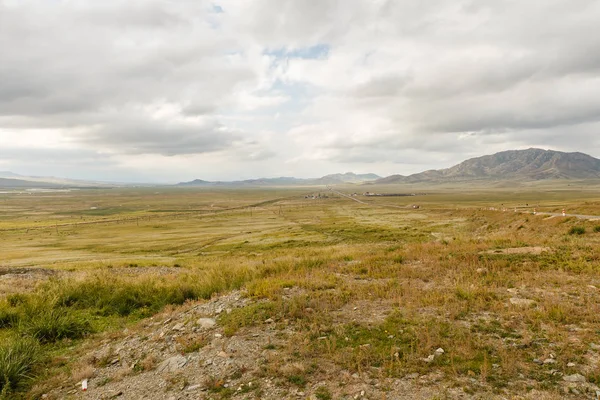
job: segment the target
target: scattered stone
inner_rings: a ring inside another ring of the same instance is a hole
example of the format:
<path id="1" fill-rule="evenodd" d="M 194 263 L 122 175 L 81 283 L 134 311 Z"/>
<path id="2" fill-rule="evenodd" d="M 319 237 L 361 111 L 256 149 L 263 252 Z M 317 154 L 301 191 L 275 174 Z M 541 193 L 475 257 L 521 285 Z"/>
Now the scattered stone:
<path id="1" fill-rule="evenodd" d="M 202 387 L 201 386 L 200 384 L 196 384 L 194 385 L 189 386 L 185 389 L 188 391 L 193 391 L 198 389 Z"/>
<path id="2" fill-rule="evenodd" d="M 264 322 L 267 323 L 272 323 L 275 321 L 271 318 L 266 319 Z"/>
<path id="3" fill-rule="evenodd" d="M 548 358 L 543 361 L 543 364 L 547 364 L 545 365 L 551 364 L 555 364 L 556 362 L 556 360 L 552 358 Z"/>
<path id="4" fill-rule="evenodd" d="M 174 372 L 184 367 L 187 363 L 187 358 L 181 355 L 177 355 L 167 359 L 158 365 L 157 371 L 161 373 L 164 372 Z"/>
<path id="5" fill-rule="evenodd" d="M 198 318 L 197 324 L 201 326 L 202 328 L 207 329 L 214 327 L 216 325 L 216 321 L 214 319 L 210 318 L 200 318 L 199 320 Z"/>
<path id="6" fill-rule="evenodd" d="M 215 333 L 214 337 L 215 336 L 217 338 L 222 338 L 222 334 L 219 333 Z"/>
<path id="7" fill-rule="evenodd" d="M 435 355 L 431 354 L 433 355 L 430 355 L 426 358 L 422 358 L 423 361 L 427 363 L 430 363 L 434 361 Z"/>
<path id="8" fill-rule="evenodd" d="M 439 348 L 435 350 L 434 354 L 436 357 L 439 356 L 443 355 L 445 353 L 444 349 L 440 348 Z"/>
<path id="9" fill-rule="evenodd" d="M 185 330 L 185 327 L 183 323 L 177 323 L 177 324 L 173 326 L 172 330 L 177 331 L 181 331 Z"/>
<path id="10" fill-rule="evenodd" d="M 566 366 L 571 368 L 576 366 L 576 364 L 572 362 L 570 362 L 567 364 L 568 365 Z"/>
<path id="11" fill-rule="evenodd" d="M 563 380 L 567 381 L 565 382 L 578 383 L 584 383 L 586 382 L 586 378 L 583 375 L 579 374 L 575 374 L 571 375 L 567 375 L 563 377 Z"/>
<path id="12" fill-rule="evenodd" d="M 543 365 L 543 361 L 539 359 L 538 360 L 537 358 L 533 360 L 533 363 L 540 365 Z"/>
<path id="13" fill-rule="evenodd" d="M 535 302 L 534 300 L 514 297 L 509 299 L 510 303 L 513 305 L 523 307 L 529 307 L 536 303 Z"/>
<path id="14" fill-rule="evenodd" d="M 229 358 L 230 356 L 226 352 L 222 351 L 220 351 L 217 355 L 222 358 Z"/>

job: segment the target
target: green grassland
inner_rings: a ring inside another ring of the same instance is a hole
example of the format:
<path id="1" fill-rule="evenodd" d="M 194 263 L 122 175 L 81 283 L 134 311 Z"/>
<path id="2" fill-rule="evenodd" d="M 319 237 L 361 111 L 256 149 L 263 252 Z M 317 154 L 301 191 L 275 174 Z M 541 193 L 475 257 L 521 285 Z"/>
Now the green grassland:
<path id="1" fill-rule="evenodd" d="M 587 366 L 580 371 L 590 383 L 600 383 L 600 366 L 585 361 L 591 344 L 600 342 L 600 221 L 530 214 L 534 206 L 539 211 L 600 215 L 600 191 L 562 188 L 468 189 L 421 188 L 414 197 L 357 197 L 367 205 L 330 193 L 324 188 L 217 189 L 140 188 L 83 190 L 55 193 L 0 193 L 0 388 L 3 397 L 35 398 L 69 374 L 72 363 L 55 361 L 77 353 L 77 348 L 94 340 L 96 334 L 130 327 L 170 305 L 178 305 L 241 289 L 256 302 L 224 316 L 218 322 L 230 336 L 270 319 L 295 323 L 297 337 L 289 346 L 289 354 L 300 361 L 324 359 L 351 371 L 373 371 L 386 377 L 440 371 L 471 394 L 487 388 L 502 393 L 524 393 L 533 389 L 561 393 L 560 380 L 550 369 L 566 374 L 575 372 L 567 363 Z M 336 189 L 345 192 L 410 192 L 413 188 L 347 186 Z M 358 303 L 382 318 L 351 321 L 346 316 Z M 286 377 L 292 385 L 310 380 L 310 368 Z M 443 356 L 424 362 L 438 347 L 446 350 Z M 532 360 L 549 358 L 551 353 L 556 362 L 540 366 Z M 304 195 L 320 193 L 327 198 L 307 199 Z M 291 298 L 283 293 L 293 287 L 299 293 Z"/>

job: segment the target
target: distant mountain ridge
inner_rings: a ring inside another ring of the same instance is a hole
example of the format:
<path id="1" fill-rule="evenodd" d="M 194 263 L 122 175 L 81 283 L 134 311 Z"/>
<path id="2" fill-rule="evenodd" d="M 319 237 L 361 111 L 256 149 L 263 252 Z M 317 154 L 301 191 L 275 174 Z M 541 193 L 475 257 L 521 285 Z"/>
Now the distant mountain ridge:
<path id="1" fill-rule="evenodd" d="M 60 185 L 44 182 L 35 182 L 19 179 L 10 178 L 6 178 L 0 177 L 0 188 L 20 189 L 31 188 L 35 187 L 38 188 L 60 188 Z"/>
<path id="2" fill-rule="evenodd" d="M 92 187 L 107 187 L 124 186 L 121 184 L 108 182 L 94 181 L 47 176 L 31 176 L 21 175 L 8 171 L 0 171 L 0 187 L 21 188 L 58 188 L 71 187 L 75 188 Z"/>
<path id="3" fill-rule="evenodd" d="M 187 182 L 180 182 L 176 186 L 272 186 L 315 185 L 337 184 L 350 183 L 360 183 L 374 181 L 382 177 L 372 173 L 362 174 L 356 174 L 351 172 L 347 172 L 343 174 L 332 174 L 324 176 L 320 178 L 305 179 L 289 177 L 266 178 L 235 181 L 208 181 L 197 179 Z"/>
<path id="4" fill-rule="evenodd" d="M 512 150 L 470 159 L 447 169 L 431 170 L 407 176 L 395 175 L 376 180 L 374 184 L 410 183 L 431 182 L 450 182 L 482 180 L 533 181 L 555 179 L 600 179 L 600 160 L 586 154 L 578 152 L 568 153 L 557 151 L 531 148 L 526 150 Z"/>

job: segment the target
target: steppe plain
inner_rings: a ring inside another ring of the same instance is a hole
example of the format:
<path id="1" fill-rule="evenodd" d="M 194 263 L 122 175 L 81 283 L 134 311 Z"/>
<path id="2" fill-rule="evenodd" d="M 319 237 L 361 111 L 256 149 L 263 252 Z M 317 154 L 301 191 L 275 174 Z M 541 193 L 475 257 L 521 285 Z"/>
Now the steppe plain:
<path id="1" fill-rule="evenodd" d="M 600 216 L 600 186 L 587 184 L 549 183 L 543 186 L 477 187 L 339 186 L 334 190 L 357 197 L 343 197 L 323 187 L 283 188 L 126 188 L 59 191 L 10 191 L 0 194 L 0 384 L 3 398 L 178 399 L 459 399 L 524 399 L 599 398 L 600 374 L 600 220 L 548 215 L 542 212 Z M 396 197 L 361 196 L 363 192 L 416 194 Z M 89 390 L 80 390 L 85 379 Z"/>

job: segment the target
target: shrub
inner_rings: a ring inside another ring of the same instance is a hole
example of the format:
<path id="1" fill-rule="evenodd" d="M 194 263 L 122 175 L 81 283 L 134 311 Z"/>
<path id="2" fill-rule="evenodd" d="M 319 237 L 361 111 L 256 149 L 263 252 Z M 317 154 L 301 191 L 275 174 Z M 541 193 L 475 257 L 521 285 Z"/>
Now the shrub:
<path id="1" fill-rule="evenodd" d="M 580 226 L 574 226 L 569 230 L 569 234 L 572 235 L 581 235 L 585 234 L 585 228 Z"/>
<path id="2" fill-rule="evenodd" d="M 35 341 L 24 339 L 14 339 L 3 342 L 0 346 L 0 389 L 3 397 L 8 398 L 13 390 L 17 388 L 32 377 L 31 372 L 33 364 L 37 361 L 39 348 Z"/>

